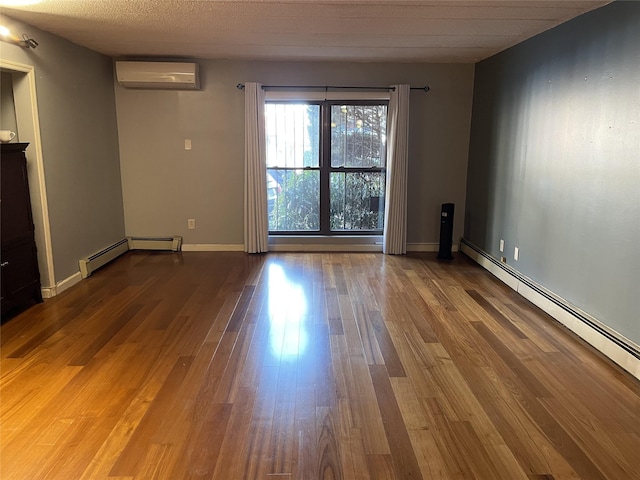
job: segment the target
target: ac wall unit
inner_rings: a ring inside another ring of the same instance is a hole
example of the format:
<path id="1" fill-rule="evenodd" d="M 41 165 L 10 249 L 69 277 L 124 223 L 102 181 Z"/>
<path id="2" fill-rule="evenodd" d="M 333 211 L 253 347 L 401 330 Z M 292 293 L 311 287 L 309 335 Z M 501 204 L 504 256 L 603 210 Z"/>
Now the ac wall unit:
<path id="1" fill-rule="evenodd" d="M 116 61 L 116 71 L 117 81 L 123 86 L 127 88 L 152 89 L 170 89 L 197 90 L 200 88 L 198 63 L 164 62 L 120 61 Z"/>

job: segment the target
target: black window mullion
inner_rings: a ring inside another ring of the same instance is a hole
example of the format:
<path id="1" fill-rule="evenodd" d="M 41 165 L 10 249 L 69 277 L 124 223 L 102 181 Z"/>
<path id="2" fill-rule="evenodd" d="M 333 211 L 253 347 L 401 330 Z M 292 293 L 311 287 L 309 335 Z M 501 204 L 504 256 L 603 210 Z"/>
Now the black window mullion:
<path id="1" fill-rule="evenodd" d="M 320 159 L 320 233 L 324 235 L 330 234 L 330 186 L 331 144 L 331 125 L 330 104 L 323 102 L 321 109 L 321 132 L 320 136 L 321 140 Z"/>

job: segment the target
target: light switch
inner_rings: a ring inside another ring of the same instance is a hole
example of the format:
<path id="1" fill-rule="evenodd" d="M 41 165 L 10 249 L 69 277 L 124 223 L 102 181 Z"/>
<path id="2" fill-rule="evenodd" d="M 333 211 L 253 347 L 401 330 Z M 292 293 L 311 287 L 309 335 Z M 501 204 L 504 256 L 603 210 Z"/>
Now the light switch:
<path id="1" fill-rule="evenodd" d="M 191 139 L 185 139 L 184 144 L 185 151 L 186 150 L 191 150 L 192 148 L 192 143 Z"/>

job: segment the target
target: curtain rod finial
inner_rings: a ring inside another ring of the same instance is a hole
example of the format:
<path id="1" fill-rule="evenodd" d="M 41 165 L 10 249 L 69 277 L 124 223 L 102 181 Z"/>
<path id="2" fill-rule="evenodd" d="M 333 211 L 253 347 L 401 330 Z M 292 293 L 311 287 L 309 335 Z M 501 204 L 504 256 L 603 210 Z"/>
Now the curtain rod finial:
<path id="1" fill-rule="evenodd" d="M 236 88 L 240 90 L 244 90 L 245 86 L 243 83 L 238 83 L 236 86 Z"/>

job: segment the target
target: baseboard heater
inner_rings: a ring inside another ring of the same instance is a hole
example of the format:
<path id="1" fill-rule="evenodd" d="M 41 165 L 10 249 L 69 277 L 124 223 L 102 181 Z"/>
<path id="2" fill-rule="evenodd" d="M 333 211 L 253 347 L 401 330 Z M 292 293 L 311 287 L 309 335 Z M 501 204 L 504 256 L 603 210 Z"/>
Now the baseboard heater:
<path id="1" fill-rule="evenodd" d="M 181 250 L 182 242 L 182 237 L 178 236 L 172 237 L 127 237 L 129 249 L 132 250 L 168 250 L 176 252 Z"/>
<path id="2" fill-rule="evenodd" d="M 79 261 L 81 275 L 83 279 L 91 275 L 93 272 L 130 250 L 168 250 L 176 252 L 181 250 L 182 242 L 182 237 L 176 236 L 172 237 L 127 237 L 96 253 Z"/>
<path id="3" fill-rule="evenodd" d="M 123 239 L 108 247 L 86 258 L 79 261 L 82 278 L 86 278 L 99 268 L 103 266 L 129 250 L 127 239 Z"/>
<path id="4" fill-rule="evenodd" d="M 611 342 L 619 347 L 638 360 L 640 360 L 640 349 L 625 338 L 622 337 L 614 331 L 605 326 L 595 319 L 591 318 L 563 299 L 552 294 L 541 286 L 508 265 L 502 263 L 492 256 L 471 242 L 463 238 L 460 243 L 462 247 L 466 246 L 482 257 L 501 269 L 521 283 L 525 285 L 542 297 L 548 300 Z"/>

